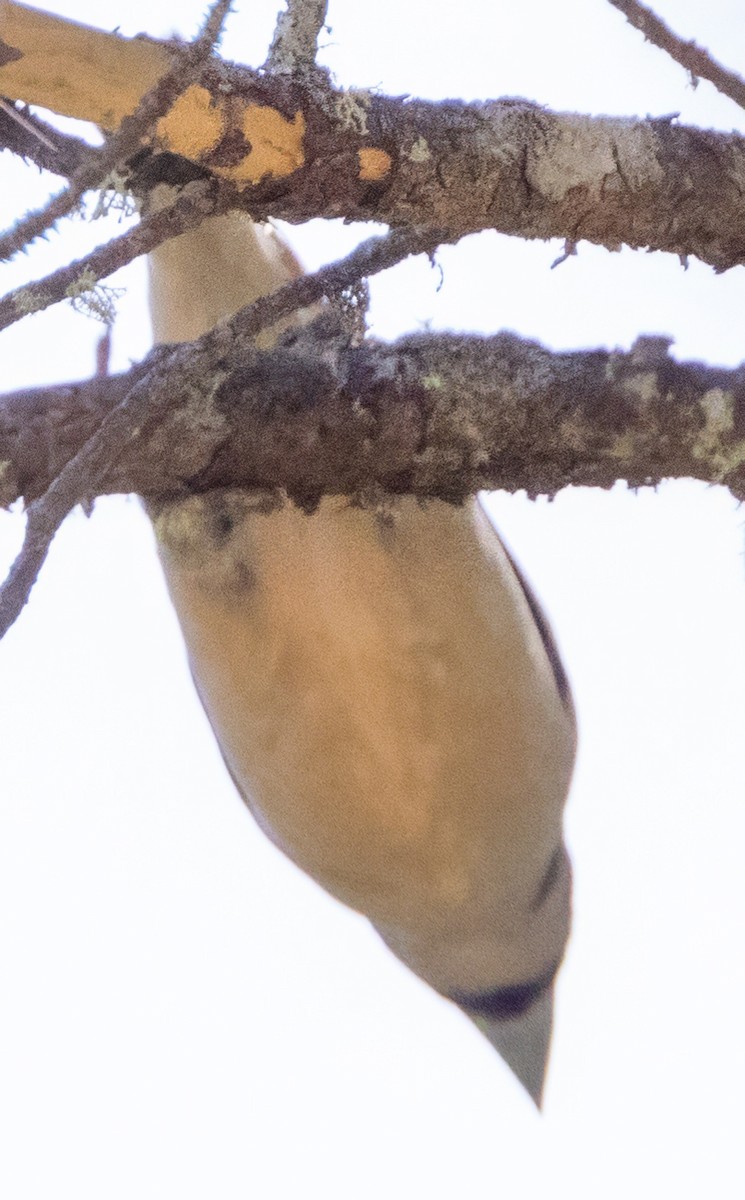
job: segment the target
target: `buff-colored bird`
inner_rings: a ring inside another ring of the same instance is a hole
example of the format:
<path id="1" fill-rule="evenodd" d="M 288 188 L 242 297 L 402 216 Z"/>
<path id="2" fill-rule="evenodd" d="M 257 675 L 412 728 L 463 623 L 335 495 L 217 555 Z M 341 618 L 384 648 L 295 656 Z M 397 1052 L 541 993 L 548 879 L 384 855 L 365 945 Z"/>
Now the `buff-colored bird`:
<path id="1" fill-rule="evenodd" d="M 258 511 L 249 493 L 222 491 L 153 507 L 159 551 L 201 699 L 237 789 L 263 829 L 276 845 L 334 896 L 368 916 L 393 953 L 436 990 L 455 1001 L 483 1031 L 539 1104 L 551 1032 L 553 982 L 567 940 L 570 917 L 570 868 L 562 837 L 562 814 L 574 762 L 575 724 L 567 682 L 545 619 L 477 500 L 458 507 L 404 498 L 395 507 L 391 524 L 339 497 L 326 498 L 310 518 L 289 504 L 269 514 Z M 274 232 L 234 213 L 208 222 L 156 250 L 150 257 L 152 322 L 157 342 L 191 341 L 222 318 L 298 274 L 296 261 Z"/>

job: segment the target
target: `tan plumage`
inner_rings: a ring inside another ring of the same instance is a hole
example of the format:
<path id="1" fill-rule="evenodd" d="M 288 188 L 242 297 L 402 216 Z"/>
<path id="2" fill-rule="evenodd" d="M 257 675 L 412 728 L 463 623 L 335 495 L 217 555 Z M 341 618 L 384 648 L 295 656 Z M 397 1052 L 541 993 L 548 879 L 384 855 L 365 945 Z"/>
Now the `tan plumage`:
<path id="1" fill-rule="evenodd" d="M 477 501 L 458 507 L 404 498 L 395 506 L 391 523 L 332 496 L 309 518 L 290 505 L 267 515 L 257 511 L 250 495 L 233 490 L 160 505 L 154 511 L 161 558 L 202 701 L 238 790 L 271 840 L 331 893 L 368 916 L 394 952 L 435 989 L 457 1000 L 496 1045 L 538 1102 L 550 1034 L 552 980 L 568 936 L 570 872 L 562 841 L 562 812 L 573 765 L 576 732 L 568 689 L 545 622 Z M 275 235 L 234 214 L 216 219 L 162 247 L 151 256 L 151 304 L 155 339 L 166 342 L 192 339 L 247 302 L 283 283 L 299 268 Z"/>

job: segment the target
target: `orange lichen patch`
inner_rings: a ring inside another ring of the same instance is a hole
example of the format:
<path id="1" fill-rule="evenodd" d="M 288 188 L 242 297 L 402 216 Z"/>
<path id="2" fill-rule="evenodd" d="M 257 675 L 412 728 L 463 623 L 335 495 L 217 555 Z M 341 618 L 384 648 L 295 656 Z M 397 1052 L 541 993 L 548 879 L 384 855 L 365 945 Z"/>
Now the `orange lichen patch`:
<path id="1" fill-rule="evenodd" d="M 240 186 L 245 186 L 258 183 L 267 176 L 277 178 L 286 177 L 304 165 L 305 159 L 303 147 L 306 125 L 302 112 L 298 111 L 292 119 L 287 118 L 274 108 L 267 106 L 248 104 L 238 125 L 251 149 L 237 165 L 226 167 L 213 167 L 215 171 Z"/>
<path id="2" fill-rule="evenodd" d="M 157 141 L 162 148 L 192 160 L 197 161 L 218 143 L 225 130 L 225 118 L 215 106 L 209 91 L 202 86 L 192 85 L 178 97 L 169 111 L 158 123 L 156 130 Z"/>
<path id="3" fill-rule="evenodd" d="M 392 160 L 390 155 L 385 151 L 379 148 L 364 148 L 358 150 L 359 172 L 360 179 L 374 181 L 384 178 L 390 171 L 392 167 Z"/>

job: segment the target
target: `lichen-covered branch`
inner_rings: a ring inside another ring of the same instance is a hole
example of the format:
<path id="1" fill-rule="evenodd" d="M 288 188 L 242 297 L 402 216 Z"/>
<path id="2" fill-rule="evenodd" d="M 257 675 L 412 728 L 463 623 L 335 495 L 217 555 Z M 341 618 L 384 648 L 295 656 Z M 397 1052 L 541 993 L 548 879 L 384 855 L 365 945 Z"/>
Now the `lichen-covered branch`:
<path id="1" fill-rule="evenodd" d="M 608 0 L 611 4 L 625 15 L 630 24 L 642 32 L 647 39 L 665 52 L 693 76 L 707 79 L 723 94 L 727 96 L 741 107 L 745 109 L 745 80 L 738 74 L 724 67 L 713 59 L 709 52 L 700 47 L 693 41 L 685 41 L 676 34 L 650 9 L 636 0 Z"/>
<path id="2" fill-rule="evenodd" d="M 287 8 L 279 13 L 273 38 L 264 69 L 281 73 L 294 74 L 307 72 L 315 67 L 318 37 L 325 24 L 328 5 L 328 0 L 287 0 Z"/>
<path id="3" fill-rule="evenodd" d="M 334 90 L 319 72 L 296 76 L 268 75 L 212 59 L 158 124 L 154 148 L 169 151 L 234 184 L 247 211 L 258 218 L 273 216 L 297 222 L 316 217 L 343 217 L 394 224 L 436 225 L 455 236 L 487 228 L 526 238 L 560 238 L 570 245 L 584 239 L 614 248 L 626 244 L 697 257 L 721 271 L 745 262 L 745 139 L 737 135 L 676 125 L 672 120 L 557 114 L 524 100 L 437 103 Z M 167 68 L 170 46 L 142 39 L 128 40 L 33 12 L 9 1 L 0 10 L 0 92 L 106 124 L 119 121 Z M 78 72 L 71 94 L 53 95 L 56 71 L 39 69 L 45 53 L 52 54 L 59 23 L 68 56 L 68 73 Z M 107 63 L 106 89 L 96 83 L 93 50 Z"/>
<path id="4" fill-rule="evenodd" d="M 483 337 L 448 334 L 410 335 L 391 345 L 370 341 L 350 349 L 330 312 L 306 329 L 290 333 L 276 349 L 255 354 L 247 364 L 244 352 L 223 358 L 217 387 L 208 354 L 198 366 L 192 356 L 188 383 L 156 366 L 149 379 L 155 394 L 170 397 L 145 420 L 137 440 L 102 474 L 96 490 L 110 493 L 136 491 L 151 497 L 232 486 L 286 490 L 307 509 L 324 493 L 343 493 L 363 499 L 404 492 L 456 500 L 483 487 L 552 495 L 567 485 L 610 487 L 619 479 L 638 487 L 670 477 L 692 477 L 728 486 L 735 496 L 745 499 L 745 367 L 726 369 L 671 360 L 666 339 L 641 338 L 630 352 L 595 350 L 557 353 L 511 334 Z M 20 496 L 34 499 L 136 382 L 139 391 L 148 388 L 147 360 L 133 375 L 13 394 L 0 399 L 0 503 L 7 505 Z"/>

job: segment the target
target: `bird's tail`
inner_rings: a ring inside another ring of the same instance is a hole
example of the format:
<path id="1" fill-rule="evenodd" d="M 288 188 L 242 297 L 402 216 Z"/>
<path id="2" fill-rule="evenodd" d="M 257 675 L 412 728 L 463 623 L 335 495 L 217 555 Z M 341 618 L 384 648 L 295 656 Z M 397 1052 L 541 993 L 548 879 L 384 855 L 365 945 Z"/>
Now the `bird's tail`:
<path id="1" fill-rule="evenodd" d="M 553 1015 L 553 987 L 548 987 L 526 1010 L 518 1015 L 502 1018 L 473 1013 L 467 1013 L 480 1030 L 495 1048 L 533 1099 L 537 1107 L 541 1107 L 543 1089 L 549 1053 Z"/>

